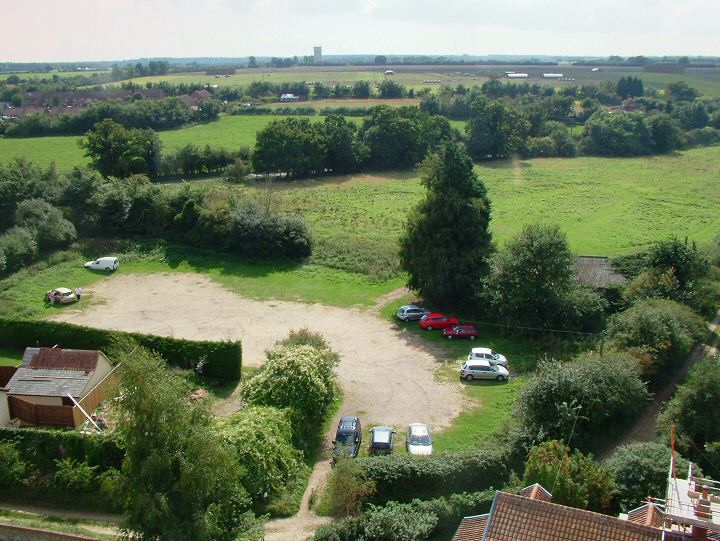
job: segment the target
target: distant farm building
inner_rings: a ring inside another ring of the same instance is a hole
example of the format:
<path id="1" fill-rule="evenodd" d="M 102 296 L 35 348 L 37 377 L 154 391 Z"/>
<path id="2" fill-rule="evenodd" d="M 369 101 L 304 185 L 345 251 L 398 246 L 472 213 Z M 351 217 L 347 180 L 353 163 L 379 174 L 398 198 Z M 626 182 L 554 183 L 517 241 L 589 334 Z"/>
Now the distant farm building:
<path id="1" fill-rule="evenodd" d="M 322 61 L 322 47 L 320 46 L 317 46 L 313 47 L 313 62 L 317 64 L 321 63 Z"/>
<path id="2" fill-rule="evenodd" d="M 386 70 L 384 73 L 385 76 L 391 76 L 395 75 L 395 72 L 392 70 Z"/>
<path id="3" fill-rule="evenodd" d="M 287 94 L 282 94 L 280 97 L 280 101 L 283 102 L 292 102 L 299 101 L 300 99 L 301 98 L 297 95 L 289 93 L 285 93 Z"/>
<path id="4" fill-rule="evenodd" d="M 560 79 L 564 77 L 564 74 L 560 73 L 543 73 L 542 76 L 545 79 Z"/>
<path id="5" fill-rule="evenodd" d="M 514 72 L 510 73 L 507 73 L 507 78 L 512 79 L 526 79 L 530 76 L 526 73 L 521 73 Z"/>

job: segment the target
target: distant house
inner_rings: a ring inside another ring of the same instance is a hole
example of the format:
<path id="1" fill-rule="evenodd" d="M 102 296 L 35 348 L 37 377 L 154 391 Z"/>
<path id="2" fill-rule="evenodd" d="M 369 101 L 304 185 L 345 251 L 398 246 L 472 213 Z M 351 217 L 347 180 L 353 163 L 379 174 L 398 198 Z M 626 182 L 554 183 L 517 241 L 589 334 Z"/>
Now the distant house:
<path id="1" fill-rule="evenodd" d="M 88 414 L 94 410 L 106 398 L 107 392 L 114 382 L 113 367 L 105 355 L 101 351 L 30 347 L 25 350 L 22 363 L 0 392 L 0 402 L 6 401 L 10 418 L 17 418 L 24 424 L 75 427 L 83 423 L 86 418 L 77 406 L 78 402 Z"/>
<path id="2" fill-rule="evenodd" d="M 522 73 L 512 72 L 506 74 L 507 78 L 514 79 L 525 79 L 529 77 L 530 76 L 526 73 Z"/>
<path id="3" fill-rule="evenodd" d="M 201 89 L 193 92 L 189 95 L 196 101 L 196 104 L 200 104 L 205 100 L 212 97 L 212 95 L 209 91 L 205 89 Z"/>
<path id="4" fill-rule="evenodd" d="M 624 285 L 627 281 L 626 277 L 615 271 L 609 258 L 600 256 L 577 256 L 575 263 L 575 271 L 576 281 L 580 284 L 596 289 L 607 289 L 611 287 Z"/>
<path id="5" fill-rule="evenodd" d="M 288 93 L 280 95 L 280 101 L 283 102 L 290 102 L 299 101 L 300 97 L 294 94 Z"/>

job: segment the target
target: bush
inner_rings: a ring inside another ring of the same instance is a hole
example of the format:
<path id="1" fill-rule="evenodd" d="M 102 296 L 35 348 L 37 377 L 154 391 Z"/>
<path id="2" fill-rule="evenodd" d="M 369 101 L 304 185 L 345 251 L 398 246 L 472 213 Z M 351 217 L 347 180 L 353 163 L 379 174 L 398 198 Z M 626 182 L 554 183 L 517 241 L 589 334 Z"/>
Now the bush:
<path id="1" fill-rule="evenodd" d="M 541 362 L 536 373 L 523 388 L 516 402 L 517 415 L 523 425 L 533 432 L 542 432 L 550 439 L 563 440 L 573 433 L 571 444 L 583 450 L 592 449 L 606 441 L 609 433 L 618 432 L 638 415 L 649 398 L 645 385 L 639 378 L 639 370 L 634 359 L 622 354 L 607 355 L 602 357 L 592 354 L 585 354 L 570 362 Z"/>
<path id="2" fill-rule="evenodd" d="M 365 529 L 365 539 L 376 541 L 412 541 L 428 539 L 438 523 L 438 518 L 433 514 L 421 511 L 410 504 L 404 504 L 396 502 L 388 502 L 387 506 L 381 507 L 371 506 L 367 514 Z"/>
<path id="3" fill-rule="evenodd" d="M 608 156 L 638 156 L 652 153 L 654 147 L 649 127 L 644 114 L 638 112 L 624 113 L 612 113 L 602 110 L 592 115 L 585 124 L 581 140 L 585 153 L 593 155 Z"/>
<path id="4" fill-rule="evenodd" d="M 568 447 L 555 439 L 541 444 L 531 450 L 526 466 L 523 482 L 526 485 L 537 483 L 551 491 L 553 503 L 600 512 L 609 511 L 614 489 L 612 477 L 607 467 L 594 461 L 591 456 L 586 456 L 576 449 L 572 454 Z"/>
<path id="5" fill-rule="evenodd" d="M 618 447 L 605 463 L 613 477 L 615 481 L 616 494 L 614 500 L 614 511 L 625 513 L 641 505 L 648 496 L 662 497 L 665 493 L 671 454 L 671 449 L 662 443 L 652 442 L 640 442 Z M 688 470 L 688 461 L 677 455 L 676 460 L 677 471 L 681 474 Z"/>
<path id="6" fill-rule="evenodd" d="M 244 384 L 242 391 L 244 398 L 249 404 L 282 408 L 289 408 L 294 432 L 294 445 L 307 453 L 314 448 L 318 438 L 319 428 L 329 405 L 337 395 L 335 367 L 339 361 L 338 354 L 328 349 L 320 349 L 306 345 L 299 346 L 279 346 L 268 352 L 266 362 L 258 372 Z"/>
<path id="7" fill-rule="evenodd" d="M 38 248 L 34 232 L 27 228 L 17 226 L 12 228 L 4 234 L 0 236 L 0 250 L 5 260 L 4 270 L 9 273 L 17 271 L 34 262 L 38 255 Z"/>
<path id="8" fill-rule="evenodd" d="M 367 478 L 367 473 L 357 461 L 347 456 L 341 456 L 327 480 L 321 505 L 328 514 L 335 517 L 342 517 L 358 515 L 363 507 L 375 492 L 375 483 Z"/>
<path id="9" fill-rule="evenodd" d="M 421 459 L 407 455 L 397 455 L 379 456 L 356 459 L 363 467 L 367 473 L 368 479 L 374 481 L 377 491 L 373 503 L 382 503 L 390 500 L 407 501 L 414 497 L 426 498 L 505 485 L 510 475 L 505 453 L 496 451 L 479 450 L 470 453 L 448 454 L 441 454 Z"/>
<path id="10" fill-rule="evenodd" d="M 704 338 L 704 325 L 702 319 L 689 308 L 674 301 L 661 299 L 641 300 L 625 311 L 614 315 L 609 321 L 607 329 L 607 336 L 611 345 L 620 350 L 626 350 L 640 361 L 643 376 L 655 383 L 664 379 L 675 372 L 685 361 L 695 343 Z"/>
<path id="11" fill-rule="evenodd" d="M 693 147 L 694 146 L 707 146 L 714 145 L 720 142 L 720 129 L 708 127 L 690 130 L 684 133 L 684 142 L 685 146 Z"/>
<path id="12" fill-rule="evenodd" d="M 3 467 L 0 467 L 0 488 L 5 489 L 10 489 L 20 485 L 25 477 L 27 469 L 27 464 L 21 459 L 21 454 L 13 443 L 10 442 L 0 441 L 0 463 Z"/>
<path id="13" fill-rule="evenodd" d="M 97 466 L 89 466 L 86 462 L 77 461 L 71 458 L 65 458 L 55 461 L 56 468 L 51 481 L 51 486 L 56 489 L 62 491 L 74 492 L 75 491 L 90 492 L 96 489 L 98 482 L 96 475 Z"/>
<path id="14" fill-rule="evenodd" d="M 282 492 L 289 480 L 295 477 L 301 469 L 305 468 L 302 462 L 302 454 L 291 445 L 293 433 L 289 418 L 284 411 L 270 407 L 251 406 L 216 421 L 216 426 L 223 439 L 235 448 L 239 464 L 247 473 L 242 480 L 242 484 L 253 499 L 256 505 L 267 501 Z"/>
<path id="15" fill-rule="evenodd" d="M 85 463 L 90 466 L 97 466 L 99 470 L 119 469 L 121 465 L 124 454 L 121 443 L 112 435 L 83 434 L 77 431 L 69 430 L 57 430 L 34 428 L 0 428 L 0 445 L 13 445 L 27 463 L 31 464 L 42 473 L 51 473 L 55 471 L 57 460 L 68 459 Z"/>
<path id="16" fill-rule="evenodd" d="M 0 318 L 0 346 L 18 349 L 33 345 L 48 347 L 58 344 L 67 348 L 109 350 L 116 340 L 124 338 L 133 340 L 142 346 L 158 353 L 170 364 L 184 368 L 196 368 L 204 376 L 231 380 L 240 378 L 241 364 L 241 342 L 217 341 L 199 341 L 99 329 L 59 322 Z"/>

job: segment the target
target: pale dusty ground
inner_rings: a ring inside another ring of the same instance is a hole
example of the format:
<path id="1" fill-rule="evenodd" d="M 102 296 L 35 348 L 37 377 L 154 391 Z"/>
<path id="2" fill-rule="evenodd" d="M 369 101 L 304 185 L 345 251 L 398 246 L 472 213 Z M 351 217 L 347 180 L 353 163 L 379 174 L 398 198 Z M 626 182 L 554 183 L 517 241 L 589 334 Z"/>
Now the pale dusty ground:
<path id="1" fill-rule="evenodd" d="M 460 384 L 439 383 L 433 377 L 434 368 L 442 358 L 442 351 L 370 313 L 354 309 L 344 309 L 315 304 L 274 301 L 257 301 L 238 296 L 205 276 L 185 273 L 117 275 L 87 288 L 85 293 L 100 303 L 82 310 L 64 310 L 56 319 L 90 326 L 196 339 L 241 339 L 243 347 L 243 365 L 250 366 L 262 365 L 265 350 L 287 335 L 290 330 L 307 327 L 322 334 L 342 358 L 337 372 L 345 395 L 341 414 L 358 414 L 367 423 L 386 423 L 400 427 L 411 422 L 424 422 L 434 429 L 448 426 L 461 407 Z"/>
<path id="2" fill-rule="evenodd" d="M 200 274 L 174 273 L 117 275 L 86 288 L 86 295 L 94 304 L 81 310 L 65 309 L 56 319 L 89 326 L 195 339 L 241 339 L 243 347 L 243 365 L 260 366 L 265 358 L 264 352 L 294 329 L 307 327 L 322 334 L 342 358 L 337 370 L 344 395 L 340 415 L 358 414 L 366 426 L 383 423 L 401 428 L 411 422 L 426 422 L 433 431 L 447 426 L 462 408 L 462 400 L 459 383 L 440 383 L 434 377 L 434 370 L 443 357 L 442 349 L 427 343 L 381 319 L 371 310 L 365 311 L 283 301 L 258 301 L 241 297 Z M 314 529 L 328 520 L 314 514 L 308 507 L 312 491 L 319 491 L 330 469 L 329 462 L 322 459 L 315 465 L 298 514 L 290 518 L 270 521 L 266 527 L 265 541 L 301 541 L 311 536 Z M 228 414 L 241 406 L 239 398 L 235 392 L 230 399 L 217 404 L 216 414 Z M 406 291 L 398 290 L 378 299 L 380 305 L 403 296 Z M 336 422 L 332 423 L 325 445 L 331 440 Z"/>

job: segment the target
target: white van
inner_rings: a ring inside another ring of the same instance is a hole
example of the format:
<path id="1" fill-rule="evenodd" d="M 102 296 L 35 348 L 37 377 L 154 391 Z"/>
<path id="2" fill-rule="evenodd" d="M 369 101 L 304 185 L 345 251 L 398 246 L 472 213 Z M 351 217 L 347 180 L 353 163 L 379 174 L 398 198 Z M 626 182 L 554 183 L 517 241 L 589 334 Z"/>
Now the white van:
<path id="1" fill-rule="evenodd" d="M 507 366 L 508 362 L 505 356 L 485 347 L 472 348 L 472 349 L 467 359 L 469 361 L 484 360 L 488 361 L 492 365 L 496 365 Z"/>
<path id="2" fill-rule="evenodd" d="M 119 266 L 119 260 L 115 257 L 102 257 L 94 261 L 90 261 L 84 264 L 84 268 L 94 270 L 115 271 Z"/>

